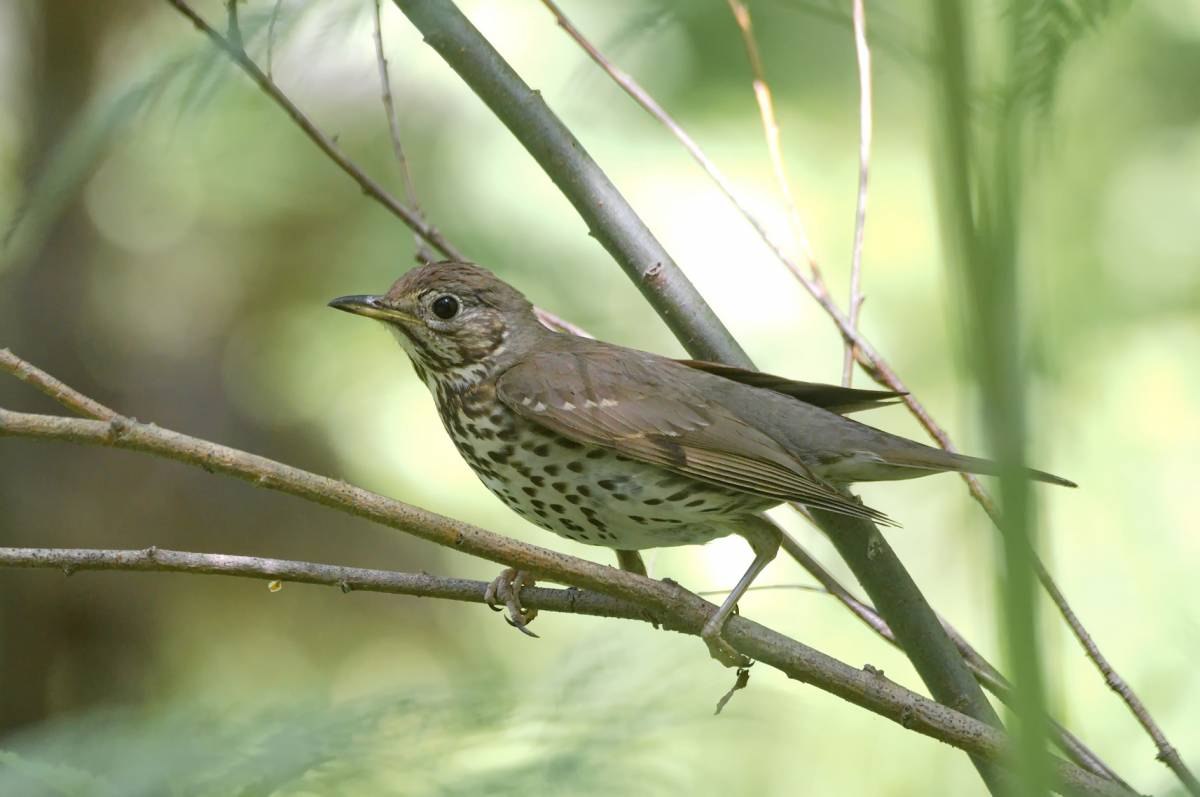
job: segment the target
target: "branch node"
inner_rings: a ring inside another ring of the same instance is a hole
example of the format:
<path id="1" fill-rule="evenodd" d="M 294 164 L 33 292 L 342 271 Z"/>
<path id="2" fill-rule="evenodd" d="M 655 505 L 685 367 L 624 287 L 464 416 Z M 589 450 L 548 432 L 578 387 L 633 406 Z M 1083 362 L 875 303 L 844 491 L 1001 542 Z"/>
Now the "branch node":
<path id="1" fill-rule="evenodd" d="M 338 587 L 343 594 L 348 594 L 353 591 L 353 587 L 349 582 L 345 581 L 338 582 Z"/>
<path id="2" fill-rule="evenodd" d="M 121 416 L 116 416 L 109 420 L 108 427 L 108 436 L 110 440 L 115 441 L 120 439 L 129 429 L 129 421 Z"/>

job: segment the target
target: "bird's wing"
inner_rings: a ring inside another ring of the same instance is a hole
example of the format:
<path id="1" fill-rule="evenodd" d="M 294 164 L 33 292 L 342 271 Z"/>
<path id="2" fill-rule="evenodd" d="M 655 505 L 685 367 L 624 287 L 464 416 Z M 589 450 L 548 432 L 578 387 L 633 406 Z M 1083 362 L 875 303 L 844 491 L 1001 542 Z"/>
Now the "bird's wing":
<path id="1" fill-rule="evenodd" d="M 771 390 L 838 414 L 845 414 L 894 404 L 905 394 L 891 391 L 863 390 L 831 385 L 798 381 L 763 373 L 712 362 L 695 360 L 676 360 L 683 365 L 747 385 Z"/>
<path id="2" fill-rule="evenodd" d="M 820 479 L 765 434 L 745 422 L 682 378 L 687 372 L 669 360 L 634 355 L 619 358 L 591 352 L 545 352 L 532 356 L 505 372 L 497 381 L 497 397 L 516 413 L 577 442 L 607 448 L 634 459 L 646 462 L 708 483 L 781 501 L 795 501 L 812 507 L 895 525 L 882 514 L 843 494 Z"/>

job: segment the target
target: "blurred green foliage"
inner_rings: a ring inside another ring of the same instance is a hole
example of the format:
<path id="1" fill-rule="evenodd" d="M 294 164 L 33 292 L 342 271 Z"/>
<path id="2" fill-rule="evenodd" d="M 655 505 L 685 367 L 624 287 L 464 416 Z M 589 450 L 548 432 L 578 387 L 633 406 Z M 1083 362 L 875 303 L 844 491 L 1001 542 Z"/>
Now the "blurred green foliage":
<path id="1" fill-rule="evenodd" d="M 982 789 L 965 756 L 763 670 L 715 721 L 711 707 L 731 682 L 694 641 L 616 622 L 542 616 L 542 640 L 524 640 L 480 608 L 290 586 L 272 595 L 260 584 L 185 576 L 0 572 L 1 793 L 132 793 L 245 794 L 593 792 L 972 794 Z M 608 562 L 608 552 L 549 538 L 506 511 L 478 484 L 445 437 L 425 391 L 387 336 L 323 308 L 333 295 L 379 291 L 412 263 L 412 236 L 318 154 L 289 121 L 164 4 L 129 1 L 64 5 L 31 1 L 0 4 L 0 219 L 18 221 L 0 260 L 0 343 L 125 413 L 313 469 L 531 541 Z M 1194 766 L 1200 746 L 1200 606 L 1191 587 L 1200 550 L 1189 494 L 1200 472 L 1200 257 L 1199 11 L 1175 0 L 1032 3 L 1023 86 L 1040 104 L 1020 221 L 1020 318 L 1029 357 L 1029 461 L 1080 481 L 1078 492 L 1037 490 L 1043 552 L 1082 617 Z M 576 132 L 766 371 L 835 382 L 842 350 L 833 328 L 669 137 L 599 74 L 536 2 L 465 3 L 465 11 Z M 392 8 L 385 8 L 385 32 L 404 137 L 422 206 L 452 241 L 548 308 L 611 340 L 669 354 L 681 351 L 539 170 Z M 165 546 L 490 577 L 494 568 L 321 509 L 139 455 L 8 440 L 0 447 L 0 539 L 4 545 Z M 932 178 L 945 153 L 934 144 L 927 4 L 867 3 L 875 63 L 876 134 L 865 253 L 863 329 L 967 450 L 981 450 L 961 293 L 947 279 Z M 736 31 L 724 3 L 565 3 L 564 11 L 691 130 L 780 240 L 788 240 Z M 855 195 L 858 100 L 847 3 L 762 0 L 752 6 L 801 211 L 831 284 L 845 292 Z M 280 86 L 373 175 L 399 190 L 379 97 L 365 2 L 281 3 L 271 63 Z M 863 488 L 864 499 L 905 523 L 890 539 L 932 602 L 991 657 L 999 659 L 995 534 L 952 476 Z M 1050 708 L 1142 791 L 1165 792 L 1172 782 L 1151 746 L 1043 604 L 1040 629 Z M 909 686 L 918 683 L 905 662 L 829 600 L 802 592 L 755 592 L 743 611 L 851 663 L 870 662 Z M 660 551 L 651 571 L 699 589 L 730 585 L 750 556 L 742 544 L 724 539 L 702 549 Z M 983 61 L 1002 55 L 1009 3 L 970 3 L 972 46 Z M 249 51 L 265 66 L 271 1 L 241 4 Z M 49 412 L 52 406 L 12 380 L 0 382 L 3 406 Z M 914 422 L 895 408 L 863 420 L 919 438 Z M 999 88 L 983 79 L 969 87 L 984 125 Z M 843 578 L 827 543 L 811 530 L 781 516 Z M 778 560 L 762 582 L 800 581 L 796 567 Z M 196 4 L 218 22 L 220 2 Z"/>

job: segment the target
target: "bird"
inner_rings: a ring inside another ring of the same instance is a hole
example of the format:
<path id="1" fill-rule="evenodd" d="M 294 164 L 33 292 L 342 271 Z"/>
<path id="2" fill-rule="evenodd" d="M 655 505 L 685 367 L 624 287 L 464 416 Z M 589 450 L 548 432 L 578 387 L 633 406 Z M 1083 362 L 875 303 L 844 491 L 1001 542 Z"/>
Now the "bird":
<path id="1" fill-rule="evenodd" d="M 382 295 L 346 295 L 328 302 L 331 307 L 382 322 L 396 339 L 434 399 L 442 423 L 458 451 L 488 489 L 516 514 L 564 538 L 616 550 L 619 567 L 646 575 L 640 550 L 705 543 L 734 533 L 744 538 L 755 554 L 752 563 L 700 633 L 712 656 L 729 667 L 749 664 L 721 637 L 723 626 L 752 582 L 778 553 L 782 531 L 762 513 L 786 501 L 887 525 L 899 525 L 850 494 L 847 486 L 860 482 L 908 479 L 946 471 L 996 474 L 996 462 L 933 448 L 862 424 L 846 414 L 896 403 L 902 394 L 798 381 L 712 362 L 681 360 L 550 329 L 541 323 L 524 294 L 475 263 L 445 260 L 409 269 Z M 520 589 L 533 583 L 531 574 L 508 568 L 487 587 L 488 606 L 504 602 L 509 622 L 525 633 L 536 612 L 520 605 Z M 1073 481 L 1028 468 L 1030 478 L 1073 488 Z"/>

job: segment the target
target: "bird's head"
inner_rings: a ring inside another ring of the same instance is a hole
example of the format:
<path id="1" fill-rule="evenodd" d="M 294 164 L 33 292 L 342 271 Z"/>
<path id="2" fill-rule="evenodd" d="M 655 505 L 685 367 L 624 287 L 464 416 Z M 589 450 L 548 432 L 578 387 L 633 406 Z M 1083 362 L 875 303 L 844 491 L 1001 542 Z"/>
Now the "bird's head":
<path id="1" fill-rule="evenodd" d="M 498 360 L 509 348 L 510 344 L 540 327 L 534 315 L 531 303 L 519 292 L 485 269 L 468 263 L 445 261 L 421 266 L 406 273 L 383 295 L 356 295 L 340 297 L 329 303 L 331 307 L 382 321 L 389 327 L 416 365 L 435 374 Z"/>

